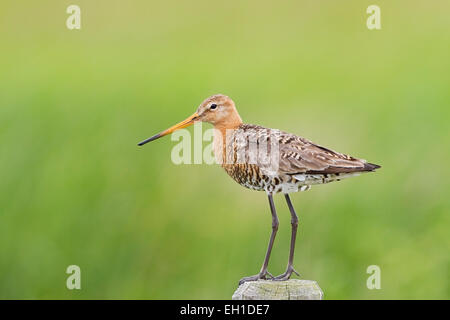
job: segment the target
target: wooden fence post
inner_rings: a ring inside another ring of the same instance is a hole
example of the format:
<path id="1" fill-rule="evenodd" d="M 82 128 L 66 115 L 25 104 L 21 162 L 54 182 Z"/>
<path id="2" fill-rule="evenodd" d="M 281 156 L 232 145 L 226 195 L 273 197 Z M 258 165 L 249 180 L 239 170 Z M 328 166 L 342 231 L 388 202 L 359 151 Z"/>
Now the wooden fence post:
<path id="1" fill-rule="evenodd" d="M 323 300 L 323 293 L 316 281 L 306 280 L 291 279 L 286 281 L 281 281 L 263 280 L 247 282 L 239 286 L 233 295 L 232 300 Z"/>

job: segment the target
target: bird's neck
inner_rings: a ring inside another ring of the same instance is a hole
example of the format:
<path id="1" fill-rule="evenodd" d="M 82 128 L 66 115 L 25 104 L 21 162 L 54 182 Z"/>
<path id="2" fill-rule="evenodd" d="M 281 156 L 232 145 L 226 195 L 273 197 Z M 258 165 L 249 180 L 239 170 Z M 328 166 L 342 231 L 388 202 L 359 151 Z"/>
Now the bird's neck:
<path id="1" fill-rule="evenodd" d="M 238 129 L 243 122 L 238 114 L 235 114 L 238 116 L 232 120 L 234 121 L 228 121 L 228 118 L 226 123 L 220 123 L 214 125 L 214 140 L 213 144 L 214 148 L 214 153 L 217 163 L 222 165 L 226 163 L 225 158 L 226 160 L 227 148 L 227 137 L 231 137 L 230 136 L 234 130 Z"/>
<path id="2" fill-rule="evenodd" d="M 221 122 L 214 123 L 214 127 L 216 130 L 223 131 L 221 132 L 228 130 L 226 129 L 232 130 L 237 128 L 243 123 L 241 118 L 236 109 L 233 110 L 233 111 L 228 114 L 226 118 L 220 121 Z"/>

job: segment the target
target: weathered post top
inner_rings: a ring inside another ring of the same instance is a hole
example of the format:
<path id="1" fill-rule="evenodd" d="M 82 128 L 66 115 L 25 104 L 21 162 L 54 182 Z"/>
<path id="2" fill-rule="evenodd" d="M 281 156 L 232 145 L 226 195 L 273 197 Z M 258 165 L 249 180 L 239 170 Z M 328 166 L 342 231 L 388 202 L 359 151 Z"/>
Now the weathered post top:
<path id="1" fill-rule="evenodd" d="M 323 293 L 316 281 L 306 280 L 291 279 L 286 281 L 281 281 L 263 280 L 246 282 L 239 286 L 232 296 L 232 300 L 323 300 Z"/>

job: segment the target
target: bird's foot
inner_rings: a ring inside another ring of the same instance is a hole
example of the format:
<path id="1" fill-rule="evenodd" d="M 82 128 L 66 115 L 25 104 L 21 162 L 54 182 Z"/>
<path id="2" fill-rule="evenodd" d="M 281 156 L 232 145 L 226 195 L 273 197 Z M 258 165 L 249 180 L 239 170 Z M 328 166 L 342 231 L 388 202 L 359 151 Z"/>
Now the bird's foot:
<path id="1" fill-rule="evenodd" d="M 282 274 L 278 276 L 272 278 L 272 280 L 277 281 L 284 281 L 289 280 L 292 274 L 293 273 L 294 273 L 298 276 L 300 276 L 300 275 L 292 266 L 288 266 L 287 270 Z"/>
<path id="2" fill-rule="evenodd" d="M 261 279 L 266 280 L 268 275 L 271 278 L 269 279 L 274 279 L 273 275 L 269 272 L 266 270 L 264 270 L 259 273 L 255 275 L 242 278 L 239 282 L 239 286 L 240 285 L 246 282 L 252 281 L 256 281 Z"/>

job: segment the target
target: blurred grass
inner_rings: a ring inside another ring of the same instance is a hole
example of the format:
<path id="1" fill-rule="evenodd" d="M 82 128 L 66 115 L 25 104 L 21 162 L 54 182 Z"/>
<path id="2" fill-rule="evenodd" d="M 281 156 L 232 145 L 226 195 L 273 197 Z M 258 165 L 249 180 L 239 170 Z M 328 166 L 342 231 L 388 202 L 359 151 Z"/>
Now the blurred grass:
<path id="1" fill-rule="evenodd" d="M 367 1 L 280 1 L 275 5 L 268 1 L 189 2 L 80 0 L 83 29 L 71 32 L 65 28 L 66 7 L 74 1 L 3 1 L 0 7 L 0 143 L 0 298 L 69 298 L 229 299 L 240 277 L 258 272 L 270 231 L 270 215 L 265 195 L 239 187 L 218 166 L 174 165 L 170 160 L 170 151 L 175 143 L 166 138 L 139 150 L 135 143 L 192 113 L 204 97 L 222 92 L 234 98 L 244 121 L 290 131 L 337 150 L 383 165 L 380 171 L 292 196 L 301 220 L 295 263 L 304 278 L 317 280 L 329 299 L 450 298 L 449 226 L 449 145 L 450 64 L 447 53 L 450 40 L 449 4 L 443 2 L 399 1 L 378 1 L 382 14 L 382 31 L 368 31 L 365 25 Z M 274 275 L 283 272 L 287 260 L 289 236 L 289 214 L 281 196 L 276 199 L 281 225 L 269 269 Z M 82 291 L 69 291 L 65 287 L 67 265 L 78 264 L 82 271 Z M 381 290 L 366 289 L 366 267 L 373 264 L 381 266 Z"/>

